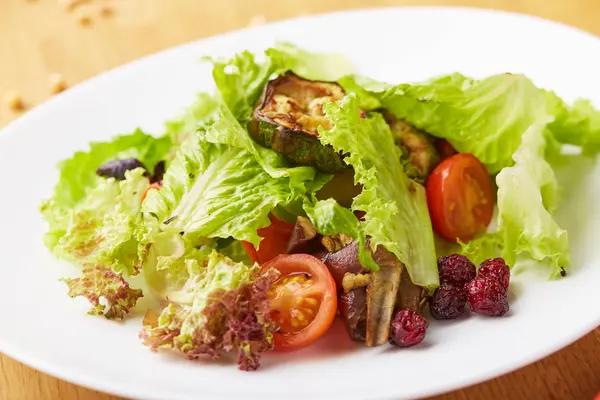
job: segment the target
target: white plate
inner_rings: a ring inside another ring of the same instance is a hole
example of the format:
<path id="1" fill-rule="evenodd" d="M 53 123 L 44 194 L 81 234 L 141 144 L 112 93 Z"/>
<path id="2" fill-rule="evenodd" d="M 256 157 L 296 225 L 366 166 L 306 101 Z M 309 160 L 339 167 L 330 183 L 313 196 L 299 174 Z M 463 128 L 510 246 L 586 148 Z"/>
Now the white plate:
<path id="1" fill-rule="evenodd" d="M 278 40 L 288 40 L 313 50 L 334 50 L 348 54 L 363 74 L 397 83 L 455 71 L 477 76 L 506 71 L 523 73 L 570 100 L 582 95 L 600 104 L 600 40 L 575 29 L 531 17 L 466 9 L 410 8 L 346 12 L 292 20 L 219 36 L 163 52 L 114 70 L 78 86 L 30 112 L 0 133 L 0 169 L 2 176 L 0 195 L 0 301 L 3 316 L 0 325 L 0 350 L 40 370 L 78 384 L 126 396 L 154 399 L 176 398 L 233 399 L 380 399 L 431 395 L 489 379 L 535 361 L 580 338 L 600 323 L 600 264 L 600 249 L 595 238 L 600 226 L 600 171 L 584 160 L 577 168 L 589 170 L 587 175 L 562 170 L 568 178 L 560 221 L 570 232 L 574 273 L 559 281 L 534 280 L 526 284 L 518 277 L 512 286 L 512 311 L 509 317 L 498 319 L 469 318 L 448 323 L 433 323 L 424 344 L 404 351 L 388 346 L 372 349 L 352 345 L 338 325 L 330 336 L 305 352 L 266 358 L 264 369 L 247 374 L 226 363 L 190 362 L 168 353 L 154 354 L 138 342 L 139 316 L 120 324 L 85 315 L 86 301 L 70 300 L 59 278 L 70 271 L 70 267 L 53 259 L 40 240 L 46 227 L 36 210 L 41 199 L 49 196 L 57 178 L 55 164 L 92 140 L 101 140 L 140 127 L 159 134 L 164 120 L 175 115 L 194 99 L 195 92 L 212 88 L 209 67 L 197 62 L 204 55 L 226 55 L 241 49 L 259 50 Z"/>

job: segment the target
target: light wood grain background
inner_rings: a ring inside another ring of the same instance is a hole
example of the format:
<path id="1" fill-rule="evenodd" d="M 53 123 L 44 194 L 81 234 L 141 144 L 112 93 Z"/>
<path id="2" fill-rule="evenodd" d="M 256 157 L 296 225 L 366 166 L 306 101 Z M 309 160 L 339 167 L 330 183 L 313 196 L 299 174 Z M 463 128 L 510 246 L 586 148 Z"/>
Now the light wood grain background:
<path id="1" fill-rule="evenodd" d="M 491 8 L 532 14 L 564 22 L 600 35 L 600 0 L 387 0 L 219 0 L 88 0 L 88 9 L 79 9 L 90 16 L 90 25 L 82 26 L 78 21 L 78 13 L 67 12 L 58 0 L 0 0 L 0 97 L 12 90 L 18 93 L 29 108 L 51 98 L 50 74 L 59 72 L 70 86 L 104 71 L 153 52 L 181 43 L 246 26 L 254 19 L 271 21 L 303 15 L 345 9 L 398 5 L 455 5 Z M 569 347 L 539 362 L 489 382 L 441 396 L 436 399 L 541 399 L 579 400 L 592 399 L 600 390 L 600 328 Z M 63 400 L 77 399 L 116 400 L 116 397 L 75 386 L 38 372 L 0 354 L 0 400 L 42 399 Z M 19 115 L 2 102 L 0 106 L 0 127 Z M 100 6 L 108 6 L 114 10 L 112 17 L 101 17 Z M 506 340 L 519 340 L 517 336 Z"/>

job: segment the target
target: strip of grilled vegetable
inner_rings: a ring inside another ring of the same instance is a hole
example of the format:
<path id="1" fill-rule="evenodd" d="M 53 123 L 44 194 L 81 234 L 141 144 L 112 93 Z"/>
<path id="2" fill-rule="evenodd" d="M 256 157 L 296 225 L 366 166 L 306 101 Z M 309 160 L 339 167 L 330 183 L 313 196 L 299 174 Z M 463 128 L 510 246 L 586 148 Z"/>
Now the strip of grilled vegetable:
<path id="1" fill-rule="evenodd" d="M 372 278 L 367 288 L 367 311 L 366 334 L 366 344 L 371 347 L 381 345 L 387 343 L 389 335 L 389 331 L 395 306 L 403 265 L 396 257 L 382 246 L 378 246 L 373 255 L 374 260 L 380 268 L 378 271 L 371 271 Z"/>
<path id="2" fill-rule="evenodd" d="M 419 286 L 414 284 L 411 279 L 406 268 L 402 269 L 400 284 L 396 301 L 396 308 L 399 310 L 408 309 L 420 314 L 422 301 L 426 298 L 426 291 Z"/>
<path id="3" fill-rule="evenodd" d="M 440 156 L 435 146 L 435 139 L 425 132 L 419 130 L 404 121 L 397 118 L 390 113 L 384 110 L 382 113 L 391 130 L 396 142 L 405 152 L 408 158 L 408 163 L 405 167 L 407 175 L 414 180 L 423 184 L 432 170 L 440 161 Z"/>
<path id="4" fill-rule="evenodd" d="M 366 337 L 367 302 L 366 291 L 366 287 L 360 287 L 341 294 L 338 301 L 339 310 L 348 334 L 352 340 L 364 342 Z"/>
<path id="5" fill-rule="evenodd" d="M 287 250 L 287 254 L 302 253 L 311 253 L 318 250 L 322 247 L 318 239 L 319 234 L 311 221 L 307 218 L 302 216 L 298 216 L 288 243 Z"/>
<path id="6" fill-rule="evenodd" d="M 344 90 L 336 83 L 306 80 L 288 71 L 287 73 L 268 82 L 249 123 L 249 131 L 255 141 L 264 146 L 272 148 L 296 164 L 314 166 L 324 172 L 331 173 L 338 172 L 346 168 L 341 155 L 330 146 L 323 146 L 318 139 L 318 126 L 330 129 L 330 123 L 323 111 L 323 104 L 329 101 L 334 102 L 344 98 Z"/>

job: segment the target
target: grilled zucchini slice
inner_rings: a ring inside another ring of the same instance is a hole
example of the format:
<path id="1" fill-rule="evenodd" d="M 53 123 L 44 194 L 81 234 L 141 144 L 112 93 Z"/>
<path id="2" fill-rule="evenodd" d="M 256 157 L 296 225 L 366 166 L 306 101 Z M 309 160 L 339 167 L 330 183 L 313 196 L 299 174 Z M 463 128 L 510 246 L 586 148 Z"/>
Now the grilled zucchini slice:
<path id="1" fill-rule="evenodd" d="M 287 73 L 268 82 L 249 123 L 249 131 L 255 141 L 264 146 L 269 147 L 282 154 L 295 164 L 314 166 L 325 173 L 335 173 L 343 170 L 347 167 L 342 160 L 342 155 L 337 152 L 330 146 L 323 146 L 318 139 L 318 127 L 321 126 L 325 129 L 330 129 L 330 123 L 323 111 L 323 105 L 328 101 L 334 102 L 343 98 L 345 94 L 343 88 L 336 83 L 306 80 L 288 71 Z"/>

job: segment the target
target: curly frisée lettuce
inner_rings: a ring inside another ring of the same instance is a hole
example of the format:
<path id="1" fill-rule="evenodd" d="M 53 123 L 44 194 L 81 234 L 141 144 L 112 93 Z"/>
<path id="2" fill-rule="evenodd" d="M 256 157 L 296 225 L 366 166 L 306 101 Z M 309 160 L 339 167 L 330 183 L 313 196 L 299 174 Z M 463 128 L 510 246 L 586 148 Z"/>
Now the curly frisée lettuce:
<path id="1" fill-rule="evenodd" d="M 132 289 L 122 276 L 116 273 L 110 268 L 102 266 L 85 266 L 82 271 L 81 277 L 72 279 L 63 279 L 68 287 L 68 295 L 74 298 L 81 296 L 85 298 L 93 305 L 89 312 L 90 315 L 102 315 L 109 319 L 123 319 L 135 306 L 139 298 L 142 297 L 142 290 L 138 289 Z"/>
<path id="2" fill-rule="evenodd" d="M 355 94 L 350 94 L 337 103 L 329 103 L 324 106 L 324 110 L 334 126 L 330 131 L 319 128 L 321 142 L 332 145 L 335 150 L 348 154 L 344 161 L 354 168 L 356 182 L 363 186 L 362 192 L 353 200 L 352 209 L 362 211 L 366 213 L 362 228 L 371 239 L 371 246 L 373 250 L 379 245 L 383 246 L 405 264 L 413 283 L 431 289 L 439 285 L 433 233 L 428 211 L 424 188 L 410 179 L 403 170 L 400 150 L 394 143 L 390 128 L 380 114 L 376 113 L 362 119 Z"/>
<path id="3" fill-rule="evenodd" d="M 147 167 L 152 169 L 154 165 L 164 158 L 171 148 L 171 140 L 167 138 L 155 138 L 138 130 L 129 135 L 118 136 L 109 142 L 92 143 L 88 152 L 76 152 L 73 157 L 60 163 L 60 177 L 52 198 L 43 202 L 41 206 L 42 214 L 49 224 L 49 229 L 44 238 L 46 246 L 57 255 L 77 259 L 81 249 L 84 253 L 92 250 L 94 236 L 98 237 L 95 231 L 96 224 L 87 222 L 100 219 L 103 214 L 116 206 L 114 198 L 120 194 L 119 184 L 114 181 L 108 181 L 96 174 L 97 167 L 107 162 L 118 159 L 137 158 Z M 77 247 L 83 245 L 83 249 Z"/>
<path id="4" fill-rule="evenodd" d="M 163 311 L 155 325 L 145 327 L 140 334 L 143 343 L 155 350 L 163 348 L 177 350 L 191 360 L 206 355 L 217 359 L 221 352 L 237 351 L 239 368 L 245 370 L 256 370 L 260 365 L 260 354 L 273 348 L 273 326 L 270 319 L 267 292 L 278 275 L 274 269 L 261 270 L 257 265 L 248 266 L 242 263 L 235 263 L 214 250 L 202 258 L 198 258 L 187 264 L 187 268 L 181 270 L 182 276 L 179 280 L 183 285 L 164 294 L 171 302 Z M 158 283 L 150 281 L 150 285 Z"/>
<path id="5" fill-rule="evenodd" d="M 120 273 L 136 275 L 141 262 L 140 255 L 143 251 L 136 238 L 136 232 L 142 221 L 140 210 L 142 197 L 149 184 L 148 178 L 144 176 L 145 169 L 139 168 L 125 173 L 125 180 L 117 181 L 113 178 L 100 180 L 97 186 L 90 189 L 84 199 L 67 211 L 52 201 L 46 202 L 42 205 L 42 213 L 51 225 L 51 233 L 61 232 L 53 236 L 51 246 L 55 255 L 61 258 L 72 260 L 82 264 L 102 265 Z"/>

